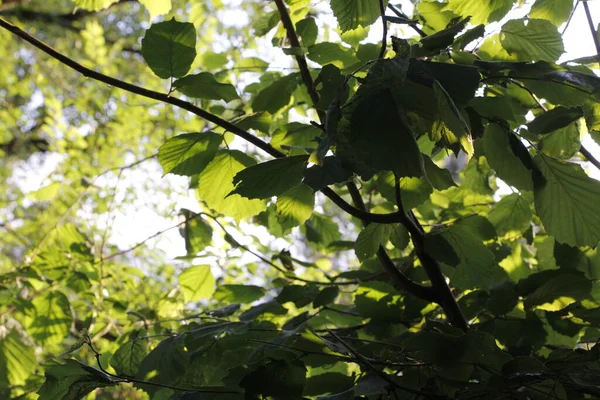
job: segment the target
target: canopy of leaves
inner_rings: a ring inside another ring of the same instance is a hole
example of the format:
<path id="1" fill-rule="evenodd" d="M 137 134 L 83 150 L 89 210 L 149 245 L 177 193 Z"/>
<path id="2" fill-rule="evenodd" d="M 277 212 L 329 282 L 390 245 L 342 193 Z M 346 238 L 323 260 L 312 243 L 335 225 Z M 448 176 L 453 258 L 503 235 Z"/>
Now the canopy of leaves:
<path id="1" fill-rule="evenodd" d="M 0 399 L 296 400 L 305 399 L 588 399 L 600 397 L 600 229 L 598 160 L 593 141 L 600 143 L 599 48 L 585 57 L 563 63 L 570 50 L 561 33 L 576 6 L 586 32 L 580 39 L 591 49 L 599 32 L 584 19 L 596 2 L 488 0 L 403 1 L 348 0 L 200 1 L 180 0 L 11 0 L 0 3 L 0 276 Z"/>

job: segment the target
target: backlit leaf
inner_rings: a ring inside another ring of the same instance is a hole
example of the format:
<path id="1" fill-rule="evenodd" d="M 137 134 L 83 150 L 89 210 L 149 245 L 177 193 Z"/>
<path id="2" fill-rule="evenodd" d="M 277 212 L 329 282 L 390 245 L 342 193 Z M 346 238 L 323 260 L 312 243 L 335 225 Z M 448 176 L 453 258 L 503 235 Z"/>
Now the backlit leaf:
<path id="1" fill-rule="evenodd" d="M 600 240 L 600 213 L 596 212 L 600 193 L 600 182 L 587 176 L 580 165 L 559 161 L 547 156 L 537 155 L 534 160 L 541 173 L 541 177 L 536 177 L 534 190 L 536 210 L 548 233 L 554 236 L 557 241 L 574 246 L 596 246 Z"/>
<path id="2" fill-rule="evenodd" d="M 331 5 L 334 15 L 337 19 L 341 30 L 345 31 L 357 28 L 359 26 L 367 26 L 372 24 L 381 14 L 378 1 L 366 0 L 331 0 Z M 385 8 L 387 5 L 387 0 L 383 1 Z"/>
<path id="3" fill-rule="evenodd" d="M 518 20 L 512 20 L 503 25 L 501 30 L 500 37 L 502 45 L 507 52 L 516 56 L 518 61 L 535 61 L 539 60 L 552 61 L 556 61 L 564 51 L 564 47 L 562 38 L 556 27 L 550 22 L 546 20 L 534 19 L 522 19 Z"/>
<path id="4" fill-rule="evenodd" d="M 180 22 L 171 19 L 171 20 L 154 24 L 147 30 L 142 43 L 142 54 L 146 62 L 152 71 L 159 77 L 164 79 L 172 77 L 178 78 L 184 76 L 189 70 L 196 56 L 196 32 L 193 24 Z"/>
<path id="5" fill-rule="evenodd" d="M 192 176 L 201 172 L 215 156 L 222 140 L 222 136 L 212 132 L 204 132 L 202 133 L 193 133 L 183 134 L 169 138 L 159 149 L 158 154 L 158 160 L 163 168 L 165 174 L 170 173 L 178 175 Z"/>
<path id="6" fill-rule="evenodd" d="M 221 150 L 199 176 L 199 186 L 197 190 L 197 194 L 200 200 L 205 201 L 210 208 L 218 212 L 240 219 L 256 215 L 261 211 L 265 209 L 265 202 L 261 200 L 249 200 L 237 194 L 228 195 L 234 190 L 233 178 L 236 174 L 247 167 L 256 164 L 255 160 L 249 156 L 237 150 Z"/>
<path id="7" fill-rule="evenodd" d="M 212 100 L 224 100 L 226 103 L 239 98 L 234 86 L 230 84 L 218 82 L 212 74 L 208 72 L 203 72 L 198 74 L 185 76 L 173 82 L 173 87 L 180 92 L 190 97 Z"/>
<path id="8" fill-rule="evenodd" d="M 306 165 L 308 156 L 292 156 L 288 157 L 272 160 L 248 167 L 235 175 L 233 179 L 233 184 L 237 186 L 230 194 L 237 194 L 250 199 L 266 199 L 274 196 L 278 196 L 297 185 L 301 182 Z"/>
<path id="9" fill-rule="evenodd" d="M 183 293 L 185 301 L 188 302 L 211 298 L 215 290 L 215 279 L 212 273 L 209 265 L 198 265 L 186 268 L 178 277 L 178 281 Z"/>

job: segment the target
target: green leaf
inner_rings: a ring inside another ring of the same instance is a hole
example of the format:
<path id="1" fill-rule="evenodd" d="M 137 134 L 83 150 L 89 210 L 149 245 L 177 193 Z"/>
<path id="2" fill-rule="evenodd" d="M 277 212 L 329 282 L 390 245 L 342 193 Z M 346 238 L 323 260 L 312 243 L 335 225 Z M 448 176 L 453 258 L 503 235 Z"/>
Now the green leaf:
<path id="1" fill-rule="evenodd" d="M 135 383 L 134 386 L 142 389 L 151 395 L 158 391 L 160 387 L 156 385 L 166 385 L 175 386 L 180 379 L 185 376 L 187 361 L 187 351 L 185 350 L 183 336 L 173 336 L 162 341 L 144 358 L 139 367 L 136 379 L 142 381 L 154 383 L 155 385 L 152 385 L 141 383 Z"/>
<path id="2" fill-rule="evenodd" d="M 587 132 L 583 118 L 571 123 L 565 127 L 560 128 L 542 137 L 539 144 L 539 149 L 545 154 L 560 159 L 568 160 L 569 159 L 578 153 L 581 147 L 581 142 L 580 138 L 584 137 Z"/>
<path id="3" fill-rule="evenodd" d="M 337 18 L 338 24 L 342 32 L 356 28 L 359 26 L 367 27 L 376 21 L 381 15 L 379 3 L 377 1 L 365 0 L 331 0 L 331 7 L 335 17 Z M 383 1 L 384 9 L 387 5 L 387 0 Z"/>
<path id="4" fill-rule="evenodd" d="M 110 376 L 103 372 L 74 360 L 68 359 L 63 364 L 53 363 L 46 367 L 45 372 L 45 376 L 46 380 L 38 391 L 40 400 L 79 400 L 94 390 L 98 388 L 116 385 L 120 382 L 112 379 Z"/>
<path id="5" fill-rule="evenodd" d="M 352 172 L 342 166 L 341 160 L 337 157 L 331 156 L 326 156 L 323 161 L 323 165 L 314 165 L 308 168 L 304 172 L 304 176 L 303 183 L 311 187 L 315 191 L 321 190 L 327 186 L 334 184 L 347 182 L 353 176 Z"/>
<path id="6" fill-rule="evenodd" d="M 140 0 L 140 3 L 149 11 L 151 21 L 155 17 L 161 15 L 167 14 L 171 9 L 172 5 L 170 0 Z"/>
<path id="7" fill-rule="evenodd" d="M 453 186 L 457 186 L 453 179 L 452 175 L 448 169 L 439 167 L 435 164 L 431 158 L 423 154 L 422 156 L 424 163 L 424 167 L 427 177 L 427 179 L 435 189 L 440 190 L 445 190 Z"/>
<path id="8" fill-rule="evenodd" d="M 29 316 L 27 325 L 28 333 L 39 343 L 45 345 L 57 344 L 63 341 L 68 334 L 73 320 L 69 299 L 63 293 L 56 291 L 49 291 L 34 298 L 32 302 L 34 308 Z"/>
<path id="9" fill-rule="evenodd" d="M 288 190 L 279 196 L 276 203 L 277 214 L 285 218 L 290 219 L 295 226 L 302 224 L 309 218 L 313 211 L 315 199 L 314 193 L 312 189 L 304 184 L 300 184 Z"/>
<path id="10" fill-rule="evenodd" d="M 469 127 L 448 93 L 440 83 L 436 80 L 433 84 L 433 89 L 442 119 L 446 125 L 454 134 L 458 139 L 462 148 L 470 157 L 474 154 L 474 151 Z"/>
<path id="11" fill-rule="evenodd" d="M 211 226 L 197 214 L 185 209 L 182 209 L 180 214 L 187 220 L 184 225 L 182 232 L 185 240 L 187 255 L 192 256 L 202 251 L 212 243 L 212 236 L 213 230 Z"/>
<path id="12" fill-rule="evenodd" d="M 27 380 L 34 371 L 38 364 L 36 359 L 34 347 L 24 343 L 22 338 L 17 331 L 13 329 L 3 335 L 0 339 L 0 358 L 2 361 L 0 364 L 0 387 L 5 385 L 17 387 L 25 384 Z"/>
<path id="13" fill-rule="evenodd" d="M 406 119 L 401 110 L 397 105 L 389 88 L 370 92 L 361 98 L 351 117 L 351 131 L 347 138 L 351 153 L 347 155 L 352 157 L 355 163 L 362 164 L 377 171 L 388 170 L 395 172 L 399 177 L 418 177 L 423 175 L 423 161 L 412 131 Z M 339 144 L 338 149 L 345 156 L 344 150 Z"/>
<path id="14" fill-rule="evenodd" d="M 287 314 L 287 309 L 280 304 L 274 300 L 272 300 L 267 302 L 256 305 L 246 311 L 239 316 L 240 321 L 250 321 L 256 319 L 261 316 L 265 314 L 278 315 L 283 315 Z"/>
<path id="15" fill-rule="evenodd" d="M 251 303 L 261 298 L 265 295 L 266 291 L 261 287 L 253 285 L 227 284 L 229 285 L 219 285 L 214 295 L 214 299 L 220 301 L 228 303 Z"/>
<path id="16" fill-rule="evenodd" d="M 265 202 L 261 200 L 249 200 L 237 194 L 229 195 L 234 190 L 233 179 L 238 172 L 251 165 L 257 164 L 254 159 L 240 151 L 234 150 L 220 150 L 214 158 L 199 176 L 199 185 L 197 192 L 199 199 L 205 202 L 211 209 L 237 219 L 253 216 L 265 209 Z"/>
<path id="17" fill-rule="evenodd" d="M 527 309 L 550 302 L 561 297 L 569 297 L 577 300 L 581 300 L 587 297 L 591 291 L 592 285 L 591 281 L 584 276 L 583 273 L 572 271 L 574 272 L 565 272 L 546 281 L 533 292 L 526 297 L 524 305 Z"/>
<path id="18" fill-rule="evenodd" d="M 371 223 L 361 231 L 358 236 L 354 247 L 356 255 L 361 262 L 375 255 L 381 245 L 385 245 L 389 238 L 390 234 L 390 229 L 388 225 Z"/>
<path id="19" fill-rule="evenodd" d="M 303 307 L 307 305 L 313 301 L 319 293 L 318 288 L 313 285 L 288 285 L 283 287 L 276 299 L 280 304 L 285 304 L 289 302 L 293 302 L 296 307 Z"/>
<path id="20" fill-rule="evenodd" d="M 468 30 L 463 34 L 456 39 L 452 47 L 456 50 L 460 50 L 464 49 L 467 45 L 476 40 L 484 36 L 485 34 L 485 25 L 480 24 Z"/>
<path id="21" fill-rule="evenodd" d="M 161 78 L 165 79 L 173 77 L 178 78 L 184 76 L 189 70 L 196 56 L 196 32 L 193 24 L 178 22 L 173 19 L 154 24 L 147 30 L 142 42 L 142 54 L 146 62 L 155 75 Z"/>
<path id="22" fill-rule="evenodd" d="M 536 0 L 529 13 L 529 17 L 536 19 L 543 19 L 548 20 L 558 27 L 563 23 L 566 22 L 573 8 L 573 0 Z"/>
<path id="23" fill-rule="evenodd" d="M 328 42 L 322 42 L 309 47 L 307 57 L 311 60 L 323 66 L 331 64 L 341 69 L 347 68 L 359 62 L 359 60 L 355 55 L 353 50 L 345 47 L 338 43 Z"/>
<path id="24" fill-rule="evenodd" d="M 456 23 L 445 29 L 428 36 L 422 38 L 420 41 L 423 47 L 429 50 L 438 50 L 443 49 L 451 45 L 454 41 L 455 36 L 463 30 L 469 21 L 470 17 L 468 17 Z"/>
<path id="25" fill-rule="evenodd" d="M 484 133 L 483 144 L 486 157 L 490 165 L 496 172 L 498 176 L 508 184 L 516 187 L 522 190 L 533 190 L 532 172 L 522 160 L 514 151 L 511 145 L 509 135 L 513 135 L 508 130 L 494 123 L 492 123 L 487 126 Z M 515 145 L 517 146 L 521 145 L 526 153 L 524 157 L 530 157 L 527 150 L 520 142 Z"/>
<path id="26" fill-rule="evenodd" d="M 278 398 L 297 399 L 302 398 L 302 394 L 306 381 L 306 368 L 301 360 L 287 361 L 271 359 L 261 366 L 246 375 L 239 384 L 245 391 L 246 398 L 255 398 L 271 396 Z"/>
<path id="27" fill-rule="evenodd" d="M 532 121 L 527 124 L 528 130 L 534 134 L 546 134 L 567 126 L 581 118 L 584 115 L 581 107 L 577 107 L 567 108 L 562 106 L 558 106 L 539 115 Z"/>
<path id="28" fill-rule="evenodd" d="M 347 98 L 347 91 L 344 96 L 340 96 L 341 89 L 345 83 L 345 78 L 342 74 L 339 68 L 332 64 L 327 64 L 322 68 L 314 82 L 319 94 L 319 101 L 316 107 L 321 109 L 327 111 L 331 104 L 336 100 L 339 102 L 338 107 L 342 104 L 344 104 Z M 332 135 L 335 135 L 335 132 L 331 132 Z"/>
<path id="29" fill-rule="evenodd" d="M 321 244 L 324 247 L 335 241 L 340 240 L 341 236 L 339 226 L 327 216 L 314 212 L 313 213 L 303 226 L 306 237 L 310 242 Z"/>
<path id="30" fill-rule="evenodd" d="M 205 132 L 201 133 L 193 133 L 183 134 L 169 138 L 159 149 L 158 154 L 158 160 L 164 170 L 164 174 L 171 173 L 178 175 L 190 176 L 201 173 L 204 169 L 214 158 L 222 141 L 222 136 L 212 132 Z"/>
<path id="31" fill-rule="evenodd" d="M 228 83 L 221 83 L 216 80 L 213 74 L 206 72 L 193 75 L 188 75 L 173 82 L 173 87 L 178 91 L 190 97 L 211 100 L 224 100 L 226 103 L 236 99 L 240 99 L 234 86 Z"/>
<path id="32" fill-rule="evenodd" d="M 501 27 L 500 40 L 505 50 L 511 55 L 515 55 L 517 61 L 535 61 L 539 60 L 552 61 L 556 61 L 564 51 L 564 47 L 562 38 L 556 27 L 550 22 L 546 20 L 536 19 L 521 19 L 509 21 Z"/>
<path id="33" fill-rule="evenodd" d="M 179 275 L 178 280 L 186 302 L 196 301 L 202 299 L 209 299 L 215 291 L 215 283 L 216 281 L 212 273 L 209 265 L 198 265 L 196 266 L 188 267 Z"/>
<path id="34" fill-rule="evenodd" d="M 262 90 L 253 98 L 252 105 L 252 109 L 255 111 L 266 111 L 273 114 L 289 104 L 292 94 L 299 84 L 299 74 L 294 73 L 278 79 L 274 82 Z"/>
<path id="35" fill-rule="evenodd" d="M 530 203 L 522 196 L 518 194 L 512 194 L 502 198 L 494 207 L 487 217 L 489 221 L 493 224 L 499 237 L 502 237 L 509 240 L 514 240 L 522 237 L 522 233 L 531 226 L 532 213 Z"/>
<path id="36" fill-rule="evenodd" d="M 409 233 L 405 226 L 401 224 L 391 224 L 391 230 L 389 239 L 392 244 L 398 249 L 404 249 L 408 246 L 410 239 Z"/>
<path id="37" fill-rule="evenodd" d="M 313 301 L 313 307 L 317 308 L 320 307 L 325 306 L 334 302 L 337 297 L 339 293 L 339 288 L 336 286 L 330 286 L 321 290 L 318 294 Z"/>
<path id="38" fill-rule="evenodd" d="M 273 196 L 278 196 L 298 185 L 302 180 L 308 156 L 292 156 L 268 161 L 248 167 L 235 175 L 233 179 L 233 183 L 237 187 L 229 194 L 238 194 L 249 199 L 267 199 Z"/>
<path id="39" fill-rule="evenodd" d="M 500 281 L 507 280 L 506 273 L 497 265 L 494 255 L 481 241 L 489 239 L 494 229 L 488 221 L 478 216 L 473 216 L 458 221 L 449 228 L 437 233 L 429 233 L 426 237 L 425 246 L 428 254 L 442 262 L 449 263 L 453 255 L 445 253 L 449 250 L 441 248 L 439 240 L 435 240 L 438 235 L 451 246 L 452 251 L 458 256 L 457 260 L 456 271 L 446 269 L 452 284 L 463 289 L 470 288 L 488 288 Z"/>
<path id="40" fill-rule="evenodd" d="M 107 8 L 111 5 L 120 0 L 73 0 L 76 7 L 86 10 L 93 11 L 99 11 Z"/>
<path id="41" fill-rule="evenodd" d="M 147 339 L 137 337 L 144 331 L 134 331 L 130 336 L 129 341 L 121 345 L 115 352 L 110 359 L 110 365 L 115 369 L 117 374 L 123 376 L 128 376 L 132 377 L 136 376 L 140 365 L 148 352 L 148 343 Z"/>
<path id="42" fill-rule="evenodd" d="M 597 211 L 600 192 L 600 182 L 587 176 L 581 166 L 575 164 L 559 161 L 543 155 L 537 155 L 534 160 L 542 175 L 535 177 L 534 186 L 535 204 L 537 212 L 547 232 L 555 237 L 557 241 L 574 246 L 596 246 L 600 240 L 600 215 Z"/>
<path id="43" fill-rule="evenodd" d="M 315 18 L 311 17 L 306 17 L 296 23 L 296 31 L 299 37 L 301 38 L 303 47 L 307 48 L 315 44 L 318 34 L 318 29 Z"/>
<path id="44" fill-rule="evenodd" d="M 486 24 L 489 22 L 498 21 L 504 17 L 510 10 L 516 0 L 448 0 L 447 5 L 443 10 L 450 10 L 463 17 L 471 16 L 471 24 Z"/>
<path id="45" fill-rule="evenodd" d="M 519 299 L 515 289 L 515 284 L 512 282 L 502 282 L 491 287 L 490 296 L 486 303 L 487 308 L 493 315 L 503 315 L 508 313 L 514 309 L 517 306 Z"/>

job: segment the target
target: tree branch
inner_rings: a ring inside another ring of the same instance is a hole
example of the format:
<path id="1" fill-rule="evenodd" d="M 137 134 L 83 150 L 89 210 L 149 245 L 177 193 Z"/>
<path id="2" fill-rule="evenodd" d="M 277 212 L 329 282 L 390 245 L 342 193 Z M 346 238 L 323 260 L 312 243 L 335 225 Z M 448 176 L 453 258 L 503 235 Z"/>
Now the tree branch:
<path id="1" fill-rule="evenodd" d="M 409 22 L 411 21 L 408 17 L 408 16 L 403 13 L 394 6 L 392 4 L 388 4 L 388 8 L 393 12 L 400 18 L 405 21 L 407 21 L 406 23 L 422 37 L 426 37 L 427 35 L 425 32 L 418 27 L 416 22 Z"/>
<path id="2" fill-rule="evenodd" d="M 383 34 L 381 47 L 378 58 L 382 59 L 385 55 L 387 47 L 387 31 L 388 29 L 387 22 L 385 14 L 385 6 L 383 2 L 383 0 L 378 0 L 379 4 L 380 12 L 381 17 L 383 26 Z"/>
<path id="3" fill-rule="evenodd" d="M 296 53 L 295 57 L 298 64 L 303 82 L 310 96 L 314 107 L 319 103 L 319 95 L 316 90 L 305 56 L 303 55 L 303 51 L 294 27 L 287 9 L 284 3 L 284 0 L 275 0 L 275 3 L 279 12 L 281 21 L 286 31 L 286 34 L 292 48 L 293 49 L 297 49 L 298 53 Z M 325 122 L 325 113 L 320 110 L 316 110 L 323 125 Z"/>
<path id="4" fill-rule="evenodd" d="M 4 19 L 0 18 L 0 26 L 8 30 L 52 57 L 85 76 L 135 94 L 175 106 L 190 112 L 229 131 L 254 145 L 275 158 L 282 158 L 286 155 L 259 138 L 240 128 L 236 125 L 190 103 L 164 93 L 154 91 L 132 84 L 117 79 L 87 68 L 52 48 Z M 329 188 L 325 188 L 320 191 L 341 208 L 354 217 L 371 222 L 386 224 L 398 222 L 398 217 L 395 213 L 387 214 L 379 214 L 371 213 L 355 208 Z"/>

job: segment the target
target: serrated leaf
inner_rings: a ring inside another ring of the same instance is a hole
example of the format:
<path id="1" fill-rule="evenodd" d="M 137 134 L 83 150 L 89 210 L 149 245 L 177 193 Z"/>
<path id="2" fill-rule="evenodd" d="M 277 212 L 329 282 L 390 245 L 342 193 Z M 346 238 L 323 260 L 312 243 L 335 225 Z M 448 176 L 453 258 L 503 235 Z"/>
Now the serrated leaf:
<path id="1" fill-rule="evenodd" d="M 237 194 L 229 195 L 234 188 L 233 179 L 235 175 L 246 167 L 257 163 L 254 159 L 240 151 L 234 150 L 221 150 L 199 176 L 199 185 L 197 192 L 199 199 L 206 202 L 209 207 L 216 211 L 232 217 L 236 219 L 240 219 L 256 215 L 266 208 L 265 202 L 261 200 L 249 200 Z"/>
<path id="2" fill-rule="evenodd" d="M 190 211 L 191 210 L 182 209 L 180 215 L 182 215 L 186 221 L 183 227 L 180 231 L 183 235 L 188 256 L 192 256 L 202 251 L 212 243 L 212 237 L 213 229 L 209 224 L 198 215 Z"/>
<path id="3" fill-rule="evenodd" d="M 574 122 L 573 122 L 566 126 L 558 129 L 548 134 L 543 136 L 539 143 L 538 148 L 545 154 L 560 159 L 568 160 L 580 151 L 581 145 L 581 138 L 584 137 L 587 132 L 584 121 L 582 118 Z"/>
<path id="4" fill-rule="evenodd" d="M 518 194 L 512 194 L 502 198 L 494 207 L 487 217 L 494 226 L 499 237 L 503 237 L 507 239 L 512 240 L 522 237 L 522 233 L 530 227 L 532 215 L 530 203 L 522 196 Z"/>
<path id="5" fill-rule="evenodd" d="M 179 275 L 178 279 L 185 301 L 190 302 L 205 299 L 209 299 L 215 291 L 215 285 L 216 281 L 212 273 L 209 265 L 198 265 L 196 266 L 188 267 Z"/>
<path id="6" fill-rule="evenodd" d="M 558 27 L 568 19 L 573 7 L 573 0 L 536 0 L 531 9 L 529 15 L 531 18 L 548 20 Z"/>
<path id="7" fill-rule="evenodd" d="M 178 78 L 184 76 L 189 70 L 196 56 L 196 32 L 193 24 L 180 22 L 171 19 L 171 20 L 154 24 L 147 30 L 142 42 L 142 54 L 146 62 L 155 75 L 161 78 L 165 79 L 173 77 Z"/>
<path id="8" fill-rule="evenodd" d="M 166 339 L 162 341 L 151 351 L 146 356 L 142 361 L 139 367 L 136 379 L 140 381 L 134 386 L 142 389 L 151 395 L 160 389 L 160 385 L 174 385 L 183 377 L 186 371 L 187 359 L 187 352 L 184 346 L 183 337 L 178 335 Z M 143 382 L 150 382 L 155 385 L 144 384 Z"/>
<path id="9" fill-rule="evenodd" d="M 351 117 L 351 131 L 348 138 L 351 152 L 348 156 L 358 165 L 365 164 L 367 168 L 377 171 L 386 170 L 395 172 L 399 177 L 418 177 L 423 175 L 423 161 L 412 131 L 406 119 L 389 89 L 371 90 L 361 98 Z M 337 151 L 346 157 L 345 149 L 340 144 Z"/>
<path id="10" fill-rule="evenodd" d="M 2 359 L 0 366 L 0 381 L 3 385 L 18 386 L 24 385 L 27 380 L 34 371 L 38 364 L 36 359 L 34 347 L 23 342 L 23 339 L 16 330 L 12 330 L 0 339 L 0 359 Z"/>
<path id="11" fill-rule="evenodd" d="M 167 14 L 171 9 L 172 5 L 170 0 L 140 0 L 140 2 L 148 11 L 150 15 L 150 20 L 157 16 Z"/>
<path id="12" fill-rule="evenodd" d="M 76 7 L 86 10 L 93 11 L 99 11 L 109 7 L 111 5 L 120 0 L 73 0 Z"/>
<path id="13" fill-rule="evenodd" d="M 494 255 L 481 241 L 490 238 L 491 231 L 495 230 L 488 221 L 481 217 L 473 216 L 458 221 L 449 228 L 436 233 L 431 233 L 426 236 L 425 246 L 428 254 L 444 263 L 456 263 L 456 270 L 446 270 L 453 285 L 464 289 L 469 288 L 488 288 L 497 282 L 509 279 L 506 274 L 497 264 Z M 451 249 L 439 245 L 445 242 L 449 245 Z M 441 243 L 437 237 L 444 239 Z"/>
<path id="14" fill-rule="evenodd" d="M 388 225 L 372 223 L 363 229 L 359 234 L 356 240 L 354 249 L 357 257 L 360 261 L 367 259 L 375 255 L 380 246 L 385 244 L 388 240 L 390 235 L 390 228 Z"/>
<path id="15" fill-rule="evenodd" d="M 237 187 L 229 194 L 237 194 L 250 199 L 267 199 L 271 197 L 280 195 L 297 185 L 301 182 L 308 158 L 308 156 L 300 155 L 302 156 L 292 156 L 268 161 L 255 165 L 249 167 L 237 173 L 233 179 L 233 183 Z"/>
<path id="16" fill-rule="evenodd" d="M 471 16 L 471 24 L 484 24 L 502 19 L 510 10 L 515 0 L 448 0 L 447 4 L 444 10 L 450 10 L 463 17 Z"/>
<path id="17" fill-rule="evenodd" d="M 584 115 L 581 107 L 577 107 L 567 108 L 562 106 L 558 106 L 539 115 L 532 121 L 527 124 L 529 132 L 536 134 L 546 134 L 561 128 L 565 127 L 581 118 Z"/>
<path id="18" fill-rule="evenodd" d="M 278 79 L 274 82 L 260 91 L 253 99 L 252 104 L 252 109 L 255 111 L 266 111 L 273 114 L 289 104 L 292 94 L 299 84 L 299 76 L 296 72 Z"/>
<path id="19" fill-rule="evenodd" d="M 323 161 L 323 165 L 314 165 L 308 168 L 304 172 L 304 176 L 303 183 L 311 187 L 315 191 L 321 190 L 327 186 L 334 184 L 347 182 L 353 175 L 351 171 L 343 167 L 339 158 L 332 156 L 326 156 Z"/>
<path id="20" fill-rule="evenodd" d="M 329 42 L 321 42 L 309 47 L 307 57 L 311 60 L 323 66 L 328 64 L 332 64 L 338 68 L 343 69 L 351 66 L 359 62 L 359 60 L 356 56 L 353 50 L 343 46 L 339 43 Z"/>
<path id="21" fill-rule="evenodd" d="M 296 23 L 296 31 L 299 37 L 301 38 L 303 47 L 307 48 L 315 44 L 318 34 L 318 29 L 315 18 L 309 16 L 301 20 Z"/>
<path id="22" fill-rule="evenodd" d="M 29 316 L 27 326 L 28 332 L 38 343 L 48 345 L 60 343 L 68 334 L 73 319 L 69 300 L 63 293 L 56 291 L 49 291 L 34 298 L 32 302 L 34 308 Z"/>
<path id="23" fill-rule="evenodd" d="M 561 274 L 546 281 L 533 292 L 526 297 L 524 304 L 525 308 L 531 308 L 537 305 L 541 305 L 545 303 L 549 303 L 560 297 L 570 297 L 576 300 L 580 300 L 586 298 L 590 293 L 592 286 L 592 282 L 581 273 L 575 271 Z"/>
<path id="24" fill-rule="evenodd" d="M 546 20 L 536 19 L 520 19 L 509 21 L 501 27 L 500 40 L 504 49 L 510 54 L 516 56 L 517 61 L 536 61 L 540 60 L 549 61 L 556 61 L 564 51 L 564 47 L 562 37 L 555 26 L 550 22 Z"/>
<path id="25" fill-rule="evenodd" d="M 431 158 L 425 155 L 422 155 L 424 163 L 424 167 L 427 177 L 427 179 L 435 189 L 440 190 L 445 190 L 453 186 L 457 186 L 453 179 L 452 175 L 448 169 L 439 167 L 435 164 Z"/>
<path id="26" fill-rule="evenodd" d="M 251 303 L 263 297 L 266 292 L 264 288 L 253 285 L 248 285 L 231 284 L 227 285 L 219 285 L 214 295 L 214 299 L 220 301 L 228 303 Z"/>
<path id="27" fill-rule="evenodd" d="M 130 340 L 119 347 L 115 352 L 110 359 L 110 364 L 120 376 L 136 376 L 140 365 L 142 361 L 148 353 L 148 339 L 138 338 L 140 331 L 136 331 L 130 335 Z"/>
<path id="28" fill-rule="evenodd" d="M 110 376 L 103 372 L 74 360 L 68 359 L 63 364 L 53 363 L 46 367 L 45 372 L 45 382 L 38 391 L 39 396 L 39 400 L 79 400 L 94 390 L 98 388 L 116 385 L 120 382 L 112 379 Z"/>
<path id="29" fill-rule="evenodd" d="M 226 103 L 236 99 L 240 99 L 234 86 L 230 84 L 218 82 L 215 78 L 214 75 L 208 72 L 203 72 L 201 73 L 192 75 L 188 75 L 173 82 L 173 87 L 178 91 L 190 97 L 212 100 L 224 100 Z"/>
<path id="30" fill-rule="evenodd" d="M 309 218 L 313 211 L 315 199 L 314 191 L 310 187 L 303 184 L 300 184 L 288 190 L 279 196 L 276 203 L 276 210 L 277 214 L 285 218 L 290 219 L 295 226 L 302 224 Z"/>
<path id="31" fill-rule="evenodd" d="M 317 308 L 318 307 L 325 306 L 334 302 L 337 297 L 339 293 L 339 288 L 336 286 L 330 286 L 321 290 L 315 298 L 313 302 L 313 307 Z"/>
<path id="32" fill-rule="evenodd" d="M 204 132 L 202 133 L 193 133 L 183 134 L 170 138 L 159 148 L 158 155 L 158 160 L 164 170 L 164 174 L 171 173 L 178 175 L 190 176 L 201 173 L 204 169 L 212 160 L 215 156 L 222 141 L 222 136 L 212 132 Z"/>
<path id="33" fill-rule="evenodd" d="M 499 178 L 500 178 L 510 185 L 514 186 L 522 190 L 533 190 L 532 173 L 515 153 L 511 147 L 510 138 L 511 132 L 494 123 L 490 123 L 486 128 L 484 134 L 483 143 L 485 154 L 489 164 L 496 172 Z"/>
<path id="34" fill-rule="evenodd" d="M 375 22 L 381 15 L 379 3 L 377 1 L 367 0 L 331 0 L 331 7 L 335 17 L 342 32 L 356 28 L 359 26 L 368 26 Z M 387 5 L 387 0 L 384 0 L 384 10 Z"/>
<path id="35" fill-rule="evenodd" d="M 407 229 L 401 224 L 391 224 L 391 230 L 389 240 L 395 248 L 400 249 L 404 249 L 408 246 L 410 239 L 409 233 Z"/>
<path id="36" fill-rule="evenodd" d="M 555 237 L 557 241 L 574 246 L 596 246 L 600 240 L 600 213 L 597 212 L 600 195 L 600 182 L 587 176 L 580 165 L 559 161 L 547 156 L 537 155 L 534 160 L 542 175 L 534 178 L 534 193 L 536 210 L 547 232 Z"/>

